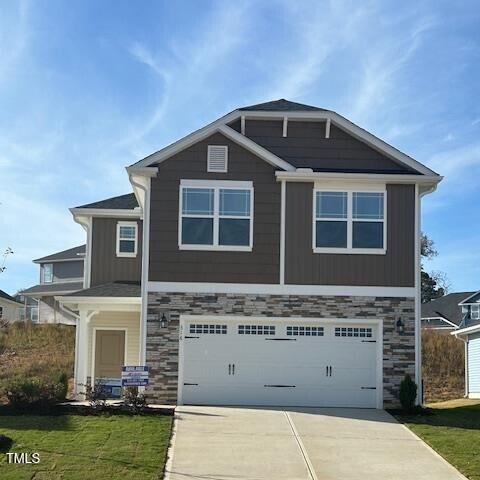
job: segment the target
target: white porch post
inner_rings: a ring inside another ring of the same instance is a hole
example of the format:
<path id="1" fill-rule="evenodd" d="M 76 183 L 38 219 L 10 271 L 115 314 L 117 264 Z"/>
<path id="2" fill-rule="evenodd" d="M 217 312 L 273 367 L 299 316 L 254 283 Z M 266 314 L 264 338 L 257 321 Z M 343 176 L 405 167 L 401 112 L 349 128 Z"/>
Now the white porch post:
<path id="1" fill-rule="evenodd" d="M 76 372 L 76 399 L 84 399 L 80 392 L 84 392 L 87 381 L 88 357 L 88 325 L 87 321 L 88 315 L 88 311 L 81 308 L 79 312 L 78 329 L 78 351 L 76 356 L 78 361 Z"/>

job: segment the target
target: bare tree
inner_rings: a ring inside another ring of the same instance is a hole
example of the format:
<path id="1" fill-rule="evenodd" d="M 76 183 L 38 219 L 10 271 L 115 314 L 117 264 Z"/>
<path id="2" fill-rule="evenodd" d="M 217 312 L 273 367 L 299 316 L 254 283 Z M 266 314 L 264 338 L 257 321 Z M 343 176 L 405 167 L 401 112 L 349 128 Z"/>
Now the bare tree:
<path id="1" fill-rule="evenodd" d="M 5 251 L 3 255 L 2 262 L 0 265 L 0 273 L 3 273 L 6 269 L 6 265 L 7 257 L 12 254 L 14 253 L 12 249 L 9 246 Z"/>

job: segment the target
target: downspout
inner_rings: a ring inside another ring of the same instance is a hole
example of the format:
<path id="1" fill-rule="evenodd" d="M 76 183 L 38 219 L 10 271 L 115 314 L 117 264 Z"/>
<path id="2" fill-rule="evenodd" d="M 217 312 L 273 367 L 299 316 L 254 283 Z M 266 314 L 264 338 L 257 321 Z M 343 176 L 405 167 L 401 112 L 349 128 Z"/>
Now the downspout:
<path id="1" fill-rule="evenodd" d="M 415 371 L 415 381 L 418 387 L 420 393 L 417 397 L 417 403 L 423 406 L 423 389 L 422 366 L 422 347 L 421 324 L 421 203 L 422 197 L 435 191 L 437 187 L 437 183 L 421 192 L 419 184 L 415 184 L 415 204 L 416 208 L 415 215 L 415 233 L 416 237 L 415 262 L 415 267 L 416 271 L 415 280 L 416 293 L 415 298 L 415 350 L 416 354 Z"/>

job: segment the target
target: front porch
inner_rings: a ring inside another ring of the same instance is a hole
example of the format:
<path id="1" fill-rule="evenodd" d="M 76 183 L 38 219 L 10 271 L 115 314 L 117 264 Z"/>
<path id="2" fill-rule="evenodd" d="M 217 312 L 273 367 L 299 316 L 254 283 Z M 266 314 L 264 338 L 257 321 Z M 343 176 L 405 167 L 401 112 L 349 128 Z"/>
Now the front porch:
<path id="1" fill-rule="evenodd" d="M 75 314 L 76 318 L 75 364 L 74 379 L 74 395 L 77 400 L 83 400 L 87 384 L 93 386 L 98 383 L 102 383 L 113 399 L 121 395 L 121 372 L 124 365 L 140 365 L 140 343 L 141 307 L 140 288 L 136 285 L 115 283 L 107 289 L 104 285 L 80 291 L 69 296 L 57 297 L 61 304 Z"/>

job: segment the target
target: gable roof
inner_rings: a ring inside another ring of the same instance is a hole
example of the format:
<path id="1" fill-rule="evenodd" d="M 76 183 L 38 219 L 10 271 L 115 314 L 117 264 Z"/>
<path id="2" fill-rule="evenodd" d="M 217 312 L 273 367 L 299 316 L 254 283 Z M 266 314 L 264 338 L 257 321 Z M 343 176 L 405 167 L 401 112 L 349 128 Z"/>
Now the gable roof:
<path id="1" fill-rule="evenodd" d="M 469 296 L 460 302 L 462 304 L 474 303 L 478 303 L 480 300 L 480 291 L 475 291 L 477 292 L 473 292 L 472 295 Z"/>
<path id="2" fill-rule="evenodd" d="M 73 260 L 83 260 L 86 250 L 86 244 L 75 247 L 59 252 L 43 257 L 33 260 L 34 263 L 40 263 L 53 262 Z"/>
<path id="3" fill-rule="evenodd" d="M 83 282 L 67 282 L 59 283 L 55 282 L 53 283 L 43 284 L 39 284 L 26 289 L 19 292 L 19 294 L 27 296 L 34 296 L 32 297 L 41 296 L 50 296 L 59 293 L 74 292 L 79 290 L 83 288 Z"/>
<path id="4" fill-rule="evenodd" d="M 237 109 L 162 149 L 129 166 L 126 170 L 130 173 L 138 172 L 146 167 L 155 166 L 195 143 L 217 132 L 221 133 L 266 161 L 287 172 L 295 172 L 296 167 L 289 162 L 245 136 L 242 132 L 238 132 L 228 125 L 239 119 L 274 119 L 311 120 L 335 125 L 360 141 L 382 153 L 393 160 L 414 170 L 420 178 L 423 174 L 434 185 L 440 181 L 442 177 L 432 170 L 345 118 L 333 111 L 281 99 L 275 101 L 244 107 Z M 300 168 L 311 168 L 307 163 Z"/>
<path id="5" fill-rule="evenodd" d="M 8 294 L 2 290 L 0 290 L 0 299 L 7 300 L 7 301 L 15 303 L 19 305 L 19 306 L 23 306 L 23 304 L 19 302 L 13 297 Z"/>
<path id="6" fill-rule="evenodd" d="M 427 318 L 436 318 L 440 317 L 448 320 L 458 326 L 462 321 L 462 315 L 459 303 L 474 293 L 475 292 L 459 292 L 455 293 L 451 293 L 421 305 L 421 315 L 422 319 Z"/>
<path id="7" fill-rule="evenodd" d="M 329 111 L 322 108 L 299 103 L 294 102 L 283 99 L 272 101 L 267 102 L 244 107 L 237 109 L 243 111 L 274 111 L 278 112 L 299 111 Z"/>
<path id="8" fill-rule="evenodd" d="M 82 205 L 74 208 L 79 209 L 134 209 L 140 206 L 139 205 L 134 193 L 129 193 L 122 195 L 118 196 L 109 198 L 91 203 Z"/>

